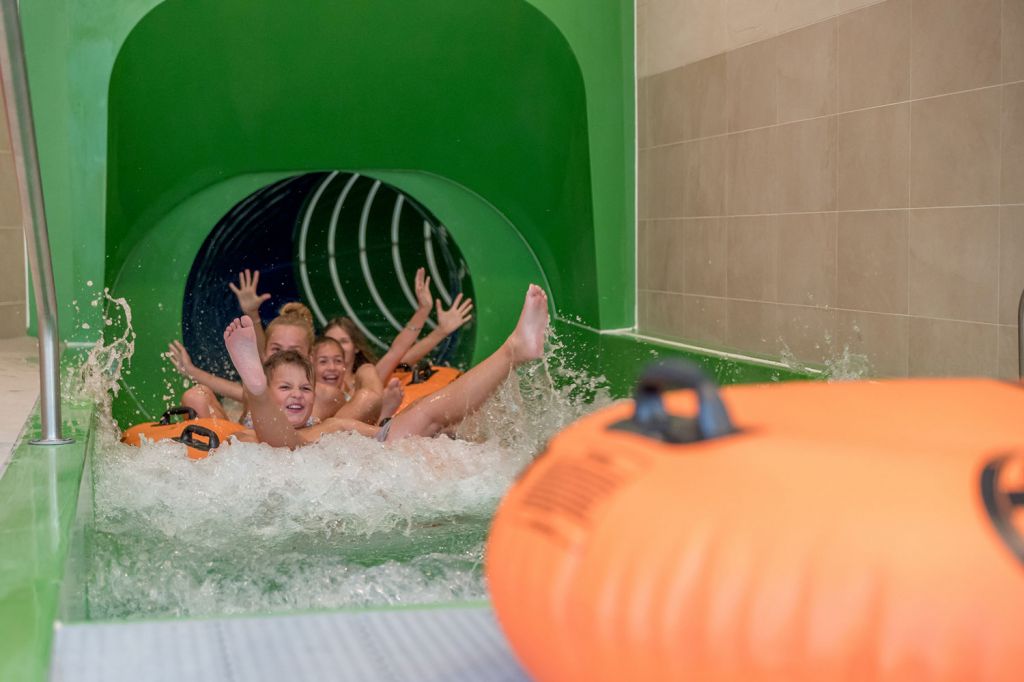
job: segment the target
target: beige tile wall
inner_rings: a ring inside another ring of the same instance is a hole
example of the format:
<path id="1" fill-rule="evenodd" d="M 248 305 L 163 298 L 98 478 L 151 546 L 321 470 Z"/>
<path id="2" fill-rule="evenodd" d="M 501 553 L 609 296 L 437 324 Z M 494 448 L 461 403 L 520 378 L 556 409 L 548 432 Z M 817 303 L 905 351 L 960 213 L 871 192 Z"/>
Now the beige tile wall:
<path id="1" fill-rule="evenodd" d="M 0 101 L 0 338 L 24 336 L 26 327 L 26 305 L 24 243 L 21 225 L 21 211 L 6 118 L 4 108 Z"/>
<path id="2" fill-rule="evenodd" d="M 639 327 L 645 333 L 771 356 L 789 355 L 806 362 L 833 362 L 849 353 L 867 355 L 872 374 L 887 376 L 969 374 L 1017 377 L 1016 307 L 1024 284 L 1024 0 L 642 0 L 638 3 Z"/>

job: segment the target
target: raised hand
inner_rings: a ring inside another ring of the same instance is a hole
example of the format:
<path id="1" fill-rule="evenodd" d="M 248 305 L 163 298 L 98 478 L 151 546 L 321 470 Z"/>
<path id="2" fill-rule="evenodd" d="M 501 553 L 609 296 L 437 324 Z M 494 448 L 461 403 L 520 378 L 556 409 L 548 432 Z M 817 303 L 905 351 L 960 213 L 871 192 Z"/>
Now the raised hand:
<path id="1" fill-rule="evenodd" d="M 241 310 L 248 314 L 257 313 L 262 303 L 271 298 L 270 294 L 258 294 L 257 290 L 260 274 L 258 270 L 246 269 L 239 273 L 239 286 L 229 282 L 228 286 L 238 300 Z"/>
<path id="2" fill-rule="evenodd" d="M 425 275 L 425 269 L 421 267 L 417 269 L 415 277 L 415 294 L 420 310 L 425 308 L 428 310 L 433 306 L 433 297 L 430 291 L 430 286 L 431 278 Z"/>
<path id="3" fill-rule="evenodd" d="M 174 340 L 168 345 L 168 351 L 163 355 L 167 357 L 178 372 L 187 378 L 192 379 L 194 376 L 195 367 L 185 347 L 181 342 Z"/>
<path id="4" fill-rule="evenodd" d="M 460 292 L 454 299 L 450 308 L 446 310 L 442 309 L 441 300 L 435 301 L 438 326 L 446 336 L 452 333 L 458 329 L 472 318 L 471 313 L 473 306 L 472 299 L 467 298 L 463 301 L 463 296 Z"/>

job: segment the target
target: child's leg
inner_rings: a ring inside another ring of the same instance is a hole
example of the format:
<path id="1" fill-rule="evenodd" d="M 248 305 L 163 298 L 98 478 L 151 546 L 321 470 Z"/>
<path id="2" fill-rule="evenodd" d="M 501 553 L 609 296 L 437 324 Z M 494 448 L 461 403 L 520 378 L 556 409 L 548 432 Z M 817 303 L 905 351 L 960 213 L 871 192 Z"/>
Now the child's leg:
<path id="1" fill-rule="evenodd" d="M 339 418 L 345 418 L 367 423 L 376 423 L 381 410 L 381 395 L 369 389 L 360 388 L 355 391 L 350 400 L 343 405 L 333 416 Z"/>
<path id="2" fill-rule="evenodd" d="M 269 392 L 257 344 L 255 331 L 251 320 L 247 315 L 233 321 L 224 332 L 224 340 L 233 363 L 242 381 L 246 399 L 253 421 L 253 426 L 259 441 L 277 447 L 295 448 L 307 442 L 288 421 L 283 411 L 273 400 Z"/>
<path id="3" fill-rule="evenodd" d="M 447 426 L 462 419 L 482 405 L 507 378 L 512 369 L 522 363 L 541 357 L 548 320 L 547 299 L 543 289 L 530 284 L 519 321 L 513 333 L 497 351 L 466 373 L 441 390 L 416 402 L 394 418 L 387 441 L 396 440 L 410 435 L 431 436 Z"/>
<path id="4" fill-rule="evenodd" d="M 181 406 L 193 408 L 199 418 L 212 417 L 212 418 L 228 420 L 229 418 L 224 408 L 212 390 L 205 386 L 200 384 L 187 389 L 181 399 Z"/>

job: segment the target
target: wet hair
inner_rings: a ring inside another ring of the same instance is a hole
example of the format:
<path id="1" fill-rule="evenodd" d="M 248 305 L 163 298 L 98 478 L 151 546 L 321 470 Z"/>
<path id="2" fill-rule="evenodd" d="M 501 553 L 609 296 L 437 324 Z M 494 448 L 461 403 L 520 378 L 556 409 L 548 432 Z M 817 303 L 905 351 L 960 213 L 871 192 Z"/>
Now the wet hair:
<path id="1" fill-rule="evenodd" d="M 279 316 L 270 322 L 266 329 L 266 339 L 270 337 L 274 328 L 283 325 L 297 327 L 306 332 L 308 346 L 312 348 L 315 336 L 313 325 L 313 316 L 310 310 L 303 304 L 299 302 L 291 302 L 283 305 L 279 312 Z"/>
<path id="2" fill-rule="evenodd" d="M 320 336 L 314 342 L 311 349 L 311 356 L 315 356 L 318 348 L 324 345 L 333 345 L 337 347 L 337 349 L 343 353 L 344 350 L 339 342 L 334 338 L 326 336 Z"/>
<path id="3" fill-rule="evenodd" d="M 285 350 L 273 354 L 263 363 L 263 367 L 268 383 L 270 380 L 274 370 L 281 366 L 291 365 L 302 368 L 306 377 L 311 383 L 315 384 L 315 373 L 312 364 L 306 356 L 294 350 Z"/>
<path id="4" fill-rule="evenodd" d="M 326 334 L 331 329 L 335 327 L 341 328 L 349 337 L 352 341 L 355 348 L 355 357 L 353 363 L 353 367 L 349 370 L 353 372 L 366 363 L 375 364 L 378 359 L 375 353 L 371 350 L 370 345 L 366 337 L 349 317 L 337 317 L 330 320 L 324 328 L 323 333 Z"/>

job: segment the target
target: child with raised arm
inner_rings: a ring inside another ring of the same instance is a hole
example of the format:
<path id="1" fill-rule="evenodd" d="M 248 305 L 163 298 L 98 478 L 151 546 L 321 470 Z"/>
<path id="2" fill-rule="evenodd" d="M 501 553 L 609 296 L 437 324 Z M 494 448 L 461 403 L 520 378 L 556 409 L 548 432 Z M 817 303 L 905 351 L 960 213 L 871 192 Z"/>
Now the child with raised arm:
<path id="1" fill-rule="evenodd" d="M 443 340 L 470 320 L 473 304 L 471 299 L 464 299 L 459 293 L 448 310 L 443 310 L 439 300 L 435 302 L 430 292 L 430 277 L 426 277 L 424 268 L 418 268 L 415 277 L 415 293 L 418 306 L 411 319 L 395 338 L 385 355 L 378 359 L 371 349 L 365 336 L 351 319 L 342 316 L 329 321 L 322 334 L 339 342 L 345 354 L 345 363 L 353 380 L 369 381 L 369 376 L 372 371 L 385 385 L 400 364 L 415 365 Z M 438 322 L 436 328 L 422 339 L 417 340 L 432 309 L 436 306 Z"/>
<path id="2" fill-rule="evenodd" d="M 196 367 L 184 346 L 179 341 L 173 341 L 169 346 L 168 356 L 179 372 L 197 384 L 186 390 L 181 399 L 181 405 L 194 409 L 199 416 L 228 419 L 225 409 L 217 396 L 224 396 L 240 402 L 244 400 L 241 383 L 228 380 Z M 281 351 L 292 350 L 308 356 L 314 340 L 311 312 L 302 303 L 288 303 L 280 310 L 280 315 L 269 324 L 266 333 L 266 349 L 260 351 L 263 358 Z"/>
<path id="3" fill-rule="evenodd" d="M 263 442 L 273 446 L 295 448 L 317 441 L 323 434 L 339 431 L 353 431 L 388 442 L 410 436 L 432 436 L 478 409 L 507 378 L 512 370 L 519 365 L 541 357 L 548 323 L 547 296 L 540 287 L 530 284 L 519 320 L 513 332 L 497 351 L 453 382 L 432 395 L 418 401 L 396 416 L 384 427 L 377 427 L 353 420 L 335 417 L 313 426 L 305 426 L 313 407 L 301 398 L 302 391 L 314 392 L 315 378 L 312 366 L 298 356 L 265 363 L 261 361 L 252 322 L 247 316 L 234 320 L 225 331 L 224 338 L 230 356 L 242 380 L 246 399 L 252 412 L 253 430 L 239 433 L 239 440 Z"/>

